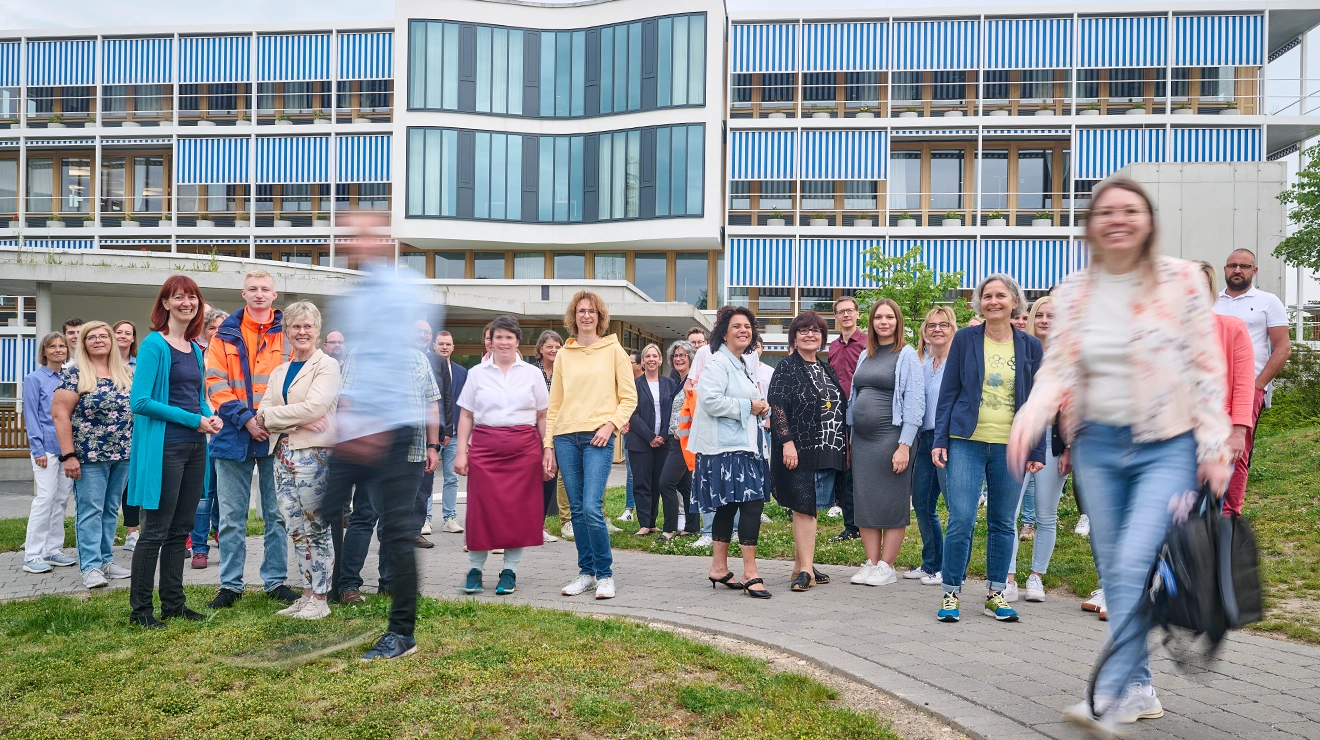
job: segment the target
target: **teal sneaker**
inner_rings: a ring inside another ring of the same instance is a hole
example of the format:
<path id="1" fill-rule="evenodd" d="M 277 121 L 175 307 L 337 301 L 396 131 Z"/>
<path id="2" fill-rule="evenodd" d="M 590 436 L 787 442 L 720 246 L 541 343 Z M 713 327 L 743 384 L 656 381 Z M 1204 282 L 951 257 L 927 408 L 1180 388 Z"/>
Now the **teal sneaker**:
<path id="1" fill-rule="evenodd" d="M 960 619 L 958 594 L 951 592 L 945 592 L 943 596 L 941 607 L 937 613 L 937 619 L 942 622 L 957 623 Z"/>
<path id="2" fill-rule="evenodd" d="M 474 594 L 483 590 L 483 582 L 482 578 L 483 574 L 481 570 L 476 568 L 471 568 L 468 573 L 463 591 L 467 594 Z"/>
<path id="3" fill-rule="evenodd" d="M 1020 615 L 1011 607 L 1001 591 L 990 594 L 985 603 L 984 612 L 985 616 L 990 616 L 1001 622 L 1017 622 Z"/>
<path id="4" fill-rule="evenodd" d="M 499 575 L 499 580 L 495 590 L 496 595 L 506 595 L 514 593 L 516 589 L 516 576 L 513 570 L 505 568 Z"/>

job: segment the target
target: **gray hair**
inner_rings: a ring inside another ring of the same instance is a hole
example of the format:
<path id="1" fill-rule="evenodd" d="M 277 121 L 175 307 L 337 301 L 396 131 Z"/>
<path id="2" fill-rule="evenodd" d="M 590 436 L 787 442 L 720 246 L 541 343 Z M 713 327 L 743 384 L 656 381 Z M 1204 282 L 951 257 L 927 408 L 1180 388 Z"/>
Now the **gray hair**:
<path id="1" fill-rule="evenodd" d="M 211 309 L 204 314 L 204 321 L 203 326 L 209 326 L 216 318 L 223 320 L 229 318 L 229 313 L 219 309 Z"/>
<path id="2" fill-rule="evenodd" d="M 695 347 L 685 339 L 681 339 L 673 342 L 666 351 L 664 358 L 667 365 L 672 369 L 673 365 L 673 355 L 676 350 L 682 350 L 688 355 L 689 361 L 689 369 L 691 366 L 691 360 L 694 359 L 696 351 Z"/>
<path id="3" fill-rule="evenodd" d="M 987 284 L 993 281 L 1000 281 L 1005 287 L 1016 303 L 1011 315 L 1015 317 L 1027 311 L 1027 306 L 1023 292 L 1015 279 L 1004 273 L 993 273 L 983 278 L 977 285 L 972 295 L 972 306 L 978 315 L 982 315 L 981 306 L 982 295 Z"/>
<path id="4" fill-rule="evenodd" d="M 283 311 L 283 325 L 287 327 L 300 320 L 310 318 L 315 327 L 316 334 L 318 339 L 321 331 L 322 321 L 320 312 L 316 305 L 309 301 L 300 301 L 287 306 Z"/>

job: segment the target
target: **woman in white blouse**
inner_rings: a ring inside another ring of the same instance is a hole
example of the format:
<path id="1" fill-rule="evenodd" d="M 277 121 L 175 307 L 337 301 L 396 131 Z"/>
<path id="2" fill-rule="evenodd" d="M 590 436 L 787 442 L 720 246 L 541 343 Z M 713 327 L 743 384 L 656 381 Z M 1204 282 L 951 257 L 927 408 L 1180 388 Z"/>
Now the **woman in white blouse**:
<path id="1" fill-rule="evenodd" d="M 543 544 L 542 447 L 549 397 L 542 371 L 522 360 L 518 352 L 523 333 L 516 319 L 503 315 L 490 324 L 492 355 L 470 371 L 456 405 L 460 408 L 455 472 L 468 477 L 466 537 L 470 566 L 463 591 L 470 594 L 481 592 L 484 565 L 491 549 L 504 549 L 504 563 L 495 592 L 502 596 L 516 591 L 516 569 L 526 547 Z"/>

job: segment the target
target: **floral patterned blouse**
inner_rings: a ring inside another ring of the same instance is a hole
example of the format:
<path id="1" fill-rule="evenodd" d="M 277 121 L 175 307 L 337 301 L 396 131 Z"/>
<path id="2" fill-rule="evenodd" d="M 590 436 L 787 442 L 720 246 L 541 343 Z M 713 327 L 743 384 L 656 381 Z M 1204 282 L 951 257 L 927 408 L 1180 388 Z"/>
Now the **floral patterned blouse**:
<path id="1" fill-rule="evenodd" d="M 130 404 L 130 389 L 118 390 L 110 378 L 98 378 L 96 389 L 80 397 L 71 414 L 75 448 L 82 463 L 91 463 L 128 460 L 130 456 L 133 416 Z M 58 389 L 78 393 L 79 367 L 70 367 L 63 371 Z"/>

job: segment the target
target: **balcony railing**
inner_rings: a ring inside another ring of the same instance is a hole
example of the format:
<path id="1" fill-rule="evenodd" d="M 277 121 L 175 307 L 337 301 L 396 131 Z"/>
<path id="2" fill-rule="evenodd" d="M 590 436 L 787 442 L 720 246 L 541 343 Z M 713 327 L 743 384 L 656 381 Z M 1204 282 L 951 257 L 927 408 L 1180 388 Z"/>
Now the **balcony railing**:
<path id="1" fill-rule="evenodd" d="M 845 197 L 830 199 L 784 197 L 736 198 L 731 201 L 728 213 L 728 226 L 867 227 L 932 227 L 977 225 L 993 228 L 1059 226 L 1071 226 L 1074 217 L 1070 207 L 1072 195 L 1064 193 L 981 194 L 981 208 L 969 205 L 976 202 L 976 195 L 966 193 L 917 193 L 887 194 L 880 192 L 869 199 L 862 197 Z M 1080 209 L 1085 202 L 1078 198 L 1077 203 Z"/>

